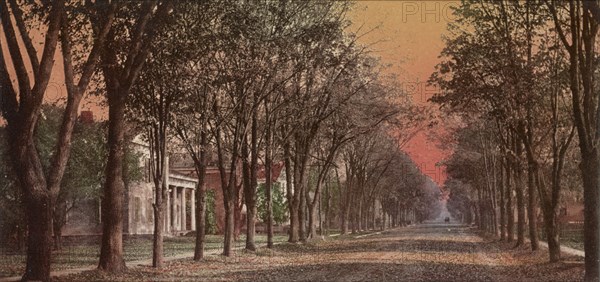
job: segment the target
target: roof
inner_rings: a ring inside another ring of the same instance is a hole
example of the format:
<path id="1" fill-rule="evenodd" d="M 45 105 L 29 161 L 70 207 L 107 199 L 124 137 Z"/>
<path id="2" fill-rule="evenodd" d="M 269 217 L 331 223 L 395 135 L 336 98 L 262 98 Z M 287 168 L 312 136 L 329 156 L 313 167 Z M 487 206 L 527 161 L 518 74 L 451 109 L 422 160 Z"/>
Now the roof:
<path id="1" fill-rule="evenodd" d="M 272 165 L 271 176 L 271 181 L 275 181 L 280 177 L 284 164 L 283 162 L 279 162 Z M 266 175 L 265 166 L 263 165 L 261 166 L 260 166 L 258 170 L 257 177 L 260 180 L 266 180 Z"/>

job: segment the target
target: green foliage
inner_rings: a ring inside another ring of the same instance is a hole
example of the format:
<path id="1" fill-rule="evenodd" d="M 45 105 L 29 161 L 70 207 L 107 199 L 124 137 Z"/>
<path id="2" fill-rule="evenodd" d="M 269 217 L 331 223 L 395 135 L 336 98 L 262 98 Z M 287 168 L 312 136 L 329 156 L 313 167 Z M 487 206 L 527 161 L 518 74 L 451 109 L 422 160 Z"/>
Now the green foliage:
<path id="1" fill-rule="evenodd" d="M 326 181 L 323 193 L 321 197 L 321 201 L 322 211 L 324 213 L 327 206 L 327 201 L 329 201 L 328 220 L 336 219 L 341 217 L 341 212 L 339 202 L 343 201 L 343 188 L 339 184 L 334 173 L 332 177 L 331 173 L 327 181 Z"/>
<path id="2" fill-rule="evenodd" d="M 104 180 L 104 170 L 107 151 L 105 146 L 106 140 L 102 124 L 78 124 L 76 127 L 73 142 L 71 156 L 68 162 L 62 185 L 61 194 L 69 198 L 73 201 L 80 199 L 88 199 L 100 197 L 100 188 Z"/>
<path id="3" fill-rule="evenodd" d="M 104 182 L 104 174 L 107 156 L 106 139 L 106 124 L 101 122 L 87 123 L 78 122 L 74 129 L 72 140 L 71 154 L 63 177 L 56 205 L 55 223 L 64 224 L 65 216 L 67 210 L 83 200 L 96 199 L 101 196 L 101 188 Z M 10 169 L 10 160 L 5 149 L 9 146 L 4 146 L 5 137 L 0 138 L 1 145 L 0 150 L 0 240 L 4 241 L 8 238 L 18 236 L 24 232 L 24 226 L 20 223 L 25 222 L 21 194 L 16 183 L 16 177 Z M 58 135 L 63 111 L 60 107 L 53 105 L 44 105 L 35 132 L 36 147 L 45 170 L 48 170 Z M 124 162 L 125 178 L 128 183 L 140 180 L 142 176 L 142 170 L 139 164 L 139 153 L 133 152 L 132 148 L 127 148 Z M 0 136 L 4 133 L 4 128 L 0 128 Z"/>
<path id="4" fill-rule="evenodd" d="M 206 197 L 205 199 L 206 203 L 206 207 L 205 230 L 205 234 L 216 234 L 217 232 L 216 220 L 215 207 L 215 192 L 212 190 L 207 190 L 206 193 Z"/>
<path id="5" fill-rule="evenodd" d="M 25 229 L 24 220 L 24 212 L 22 208 L 22 199 L 21 192 L 18 188 L 15 180 L 15 176 L 10 166 L 10 160 L 6 149 L 2 149 L 0 152 L 0 242 L 17 243 L 15 242 L 7 242 L 20 234 L 24 236 Z M 5 132 L 4 128 L 0 128 L 0 148 L 7 148 L 5 142 L 6 138 L 3 136 Z M 16 244 L 15 247 L 21 247 Z"/>
<path id="6" fill-rule="evenodd" d="M 130 183 L 140 181 L 143 177 L 143 168 L 140 164 L 140 160 L 143 156 L 143 154 L 134 150 L 131 146 L 127 146 L 125 150 L 124 167 L 123 166 L 124 172 L 124 178 L 126 183 Z M 103 159 L 103 163 L 105 162 Z"/>
<path id="7" fill-rule="evenodd" d="M 274 223 L 278 224 L 282 224 L 288 221 L 287 206 L 285 201 L 285 197 L 283 189 L 279 182 L 274 182 L 272 187 L 273 215 L 273 219 Z M 267 217 L 266 201 L 265 190 L 265 184 L 263 183 L 258 185 L 257 194 L 257 211 L 258 217 L 261 221 L 266 222 L 268 218 Z"/>
<path id="8" fill-rule="evenodd" d="M 108 152 L 106 147 L 107 141 L 107 131 L 106 124 L 101 122 L 86 123 L 78 122 L 75 127 L 73 136 L 71 153 L 63 179 L 59 198 L 75 201 L 82 199 L 96 198 L 100 196 L 100 189 L 104 182 L 104 173 Z M 46 169 L 48 168 L 54 145 L 59 132 L 62 109 L 56 106 L 46 105 L 43 109 L 36 130 L 36 144 L 44 163 Z M 139 164 L 140 153 L 134 151 L 128 146 L 125 151 L 124 172 L 126 183 L 134 182 L 142 178 L 142 169 Z"/>

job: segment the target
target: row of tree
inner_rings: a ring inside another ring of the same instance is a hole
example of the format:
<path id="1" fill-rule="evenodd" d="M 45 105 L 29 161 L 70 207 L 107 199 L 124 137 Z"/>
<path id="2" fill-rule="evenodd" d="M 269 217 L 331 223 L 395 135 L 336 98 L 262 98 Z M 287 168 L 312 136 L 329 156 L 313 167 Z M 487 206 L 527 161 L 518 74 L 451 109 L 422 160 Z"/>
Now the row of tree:
<path id="1" fill-rule="evenodd" d="M 162 231 L 158 227 L 163 225 L 168 187 L 163 183 L 169 151 L 182 147 L 193 161 L 199 184 L 197 196 L 196 225 L 198 229 L 195 260 L 203 258 L 206 163 L 214 161 L 220 172 L 225 211 L 224 246 L 223 254 L 229 256 L 238 231 L 242 205 L 246 206 L 246 250 L 255 250 L 255 223 L 257 216 L 258 166 L 265 167 L 265 215 L 269 248 L 273 246 L 273 184 L 272 169 L 276 163 L 283 163 L 286 179 L 287 211 L 290 217 L 289 242 L 297 242 L 318 238 L 318 231 L 324 221 L 321 206 L 330 211 L 332 198 L 326 194 L 327 202 L 322 204 L 324 191 L 331 192 L 328 186 L 333 173 L 344 163 L 345 189 L 338 185 L 342 230 L 347 233 L 350 222 L 354 232 L 370 227 L 375 228 L 376 202 L 381 197 L 380 184 L 392 166 L 407 162 L 407 157 L 398 151 L 399 142 L 389 134 L 409 128 L 419 121 L 413 107 L 404 99 L 399 99 L 400 89 L 380 75 L 381 66 L 369 53 L 368 48 L 357 43 L 357 35 L 347 32 L 349 3 L 305 3 L 281 1 L 266 3 L 237 3 L 183 4 L 175 6 L 177 18 L 167 21 L 133 90 L 134 94 L 128 104 L 131 120 L 141 127 L 151 148 L 156 200 L 154 266 L 162 265 Z M 429 217 L 426 211 L 437 199 L 435 189 L 422 193 L 414 192 L 413 198 L 424 198 L 416 218 L 423 219 Z M 416 182 L 403 188 L 394 187 L 389 189 L 411 190 L 420 187 Z M 424 177 L 414 168 L 415 177 Z M 397 208 L 398 203 L 389 203 L 390 208 Z M 389 184 L 405 182 L 398 180 Z"/>
<path id="2" fill-rule="evenodd" d="M 151 149 L 150 161 L 154 186 L 154 241 L 153 266 L 163 265 L 163 229 L 166 212 L 168 163 L 168 153 L 183 147 L 193 161 L 199 184 L 195 208 L 197 230 L 195 261 L 203 258 L 206 200 L 205 178 L 208 159 L 214 154 L 221 179 L 226 217 L 223 255 L 231 255 L 238 213 L 243 202 L 247 210 L 246 249 L 257 249 L 254 240 L 257 203 L 257 175 L 260 160 L 266 169 L 265 200 L 269 247 L 273 246 L 273 194 L 272 167 L 279 162 L 285 165 L 287 206 L 291 222 L 289 242 L 298 242 L 316 238 L 318 228 L 332 203 L 332 187 L 337 187 L 343 229 L 357 231 L 378 225 L 377 216 L 391 226 L 431 218 L 438 210 L 439 191 L 399 149 L 399 141 L 413 135 L 405 133 L 420 120 L 395 86 L 380 75 L 381 66 L 357 40 L 359 36 L 347 32 L 349 3 L 336 1 L 273 1 L 262 3 L 250 1 L 215 1 L 195 3 L 183 1 L 32 1 L 0 0 L 0 16 L 5 39 L 0 42 L 9 52 L 0 52 L 0 98 L 10 162 L 27 217 L 27 264 L 23 280 L 50 280 L 52 222 L 66 181 L 78 110 L 85 93 L 95 93 L 104 98 L 109 109 L 101 194 L 102 241 L 98 268 L 110 272 L 123 272 L 123 212 L 127 161 L 125 151 L 127 144 L 126 132 L 135 127 L 142 133 Z M 36 136 L 55 57 L 62 59 L 66 99 L 58 125 L 43 152 Z M 45 34 L 40 43 L 34 40 L 38 34 Z M 380 215 L 377 202 L 381 203 L 385 215 Z"/>
<path id="3" fill-rule="evenodd" d="M 517 246 L 524 245 L 527 231 L 532 250 L 539 249 L 538 211 L 541 211 L 551 261 L 560 260 L 559 213 L 566 186 L 575 190 L 583 185 L 586 281 L 597 281 L 599 265 L 599 232 L 598 225 L 600 204 L 598 181 L 598 109 L 596 36 L 598 32 L 598 1 L 491 1 L 465 0 L 454 10 L 458 20 L 449 27 L 450 34 L 442 54 L 443 61 L 432 76 L 430 82 L 440 86 L 442 92 L 432 98 L 433 102 L 439 103 L 446 112 L 460 117 L 459 128 L 453 136 L 457 145 L 447 164 L 450 177 L 446 185 L 451 191 L 449 206 L 460 217 L 476 219 L 480 228 L 500 235 L 501 239 L 511 241 L 516 237 Z M 578 178 L 574 173 L 578 166 L 581 172 Z M 517 219 L 515 224 L 514 209 L 516 205 Z M 573 152 L 578 145 L 580 154 Z"/>

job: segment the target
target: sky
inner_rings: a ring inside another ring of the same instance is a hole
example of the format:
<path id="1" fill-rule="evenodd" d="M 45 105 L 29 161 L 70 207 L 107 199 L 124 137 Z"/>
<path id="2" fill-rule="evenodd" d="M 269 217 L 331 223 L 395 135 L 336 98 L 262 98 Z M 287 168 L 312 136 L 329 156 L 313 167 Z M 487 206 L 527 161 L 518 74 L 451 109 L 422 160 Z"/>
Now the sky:
<path id="1" fill-rule="evenodd" d="M 375 55 L 379 57 L 382 63 L 393 65 L 385 71 L 395 75 L 403 89 L 411 96 L 414 103 L 423 106 L 438 107 L 426 101 L 437 90 L 425 84 L 440 61 L 439 55 L 444 45 L 442 38 L 447 29 L 447 24 L 454 20 L 451 8 L 457 1 L 358 1 L 349 16 L 352 22 L 350 29 L 358 34 L 366 34 L 359 38 L 360 43 L 372 46 Z M 409 154 L 422 171 L 441 186 L 446 178 L 444 168 L 436 165 L 451 153 L 439 148 L 436 140 L 430 140 L 429 136 L 436 132 L 422 131 L 408 142 L 402 149 Z M 427 130 L 442 131 L 442 129 L 435 127 Z"/>

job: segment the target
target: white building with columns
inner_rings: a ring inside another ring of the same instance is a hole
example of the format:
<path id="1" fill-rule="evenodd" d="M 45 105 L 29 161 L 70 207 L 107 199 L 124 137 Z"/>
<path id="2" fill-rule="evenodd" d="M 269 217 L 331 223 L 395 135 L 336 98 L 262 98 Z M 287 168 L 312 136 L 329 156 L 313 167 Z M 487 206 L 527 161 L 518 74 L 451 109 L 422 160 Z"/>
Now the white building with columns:
<path id="1" fill-rule="evenodd" d="M 133 147 L 139 156 L 140 166 L 142 170 L 142 178 L 135 182 L 126 184 L 123 224 L 123 233 L 130 235 L 141 235 L 154 234 L 154 218 L 153 205 L 155 201 L 154 185 L 151 175 L 149 160 L 150 155 L 148 146 L 138 137 L 133 140 Z M 173 171 L 169 170 L 167 182 L 169 189 L 165 225 L 165 235 L 180 235 L 196 230 L 195 221 L 195 194 L 198 180 Z M 67 213 L 67 221 L 63 231 L 63 236 L 90 235 L 96 235 L 101 234 L 101 205 L 99 197 L 91 197 L 80 202 Z"/>
<path id="2" fill-rule="evenodd" d="M 155 200 L 154 183 L 152 179 L 152 173 L 149 164 L 150 153 L 147 145 L 138 137 L 134 139 L 133 144 L 137 152 L 140 153 L 140 166 L 144 169 L 142 179 L 136 183 L 130 184 L 127 190 L 126 203 L 126 215 L 124 233 L 133 235 L 148 234 L 152 234 L 154 230 L 154 216 L 153 207 Z M 167 235 L 182 235 L 188 232 L 196 230 L 195 221 L 195 194 L 197 186 L 197 180 L 183 175 L 167 169 L 169 172 L 167 180 L 167 184 L 169 188 L 167 199 L 167 204 L 166 217 L 164 229 Z"/>
<path id="3" fill-rule="evenodd" d="M 170 172 L 168 182 L 169 191 L 167 199 L 167 204 L 166 217 L 164 229 L 166 234 L 181 235 L 196 230 L 195 221 L 195 192 L 197 181 L 188 177 L 172 173 Z M 153 210 L 154 198 L 154 183 L 142 181 L 129 186 L 126 199 L 127 212 L 126 221 L 124 232 L 128 234 L 152 234 L 154 230 L 154 214 Z"/>

